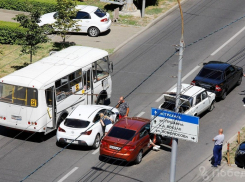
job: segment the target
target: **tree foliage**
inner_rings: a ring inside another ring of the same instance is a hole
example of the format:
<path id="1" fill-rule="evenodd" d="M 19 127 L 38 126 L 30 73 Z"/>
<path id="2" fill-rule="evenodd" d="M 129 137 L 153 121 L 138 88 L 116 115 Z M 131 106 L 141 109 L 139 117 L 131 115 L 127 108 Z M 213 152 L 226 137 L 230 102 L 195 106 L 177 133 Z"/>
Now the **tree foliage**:
<path id="1" fill-rule="evenodd" d="M 32 62 L 32 56 L 35 55 L 35 54 L 40 47 L 38 44 L 47 42 L 50 40 L 46 34 L 44 33 L 48 31 L 47 28 L 48 27 L 39 27 L 38 22 L 39 24 L 40 20 L 41 13 L 40 9 L 35 9 L 33 7 L 29 15 L 19 14 L 13 19 L 20 23 L 20 26 L 26 29 L 25 33 L 22 33 L 21 37 L 20 42 L 22 46 L 21 52 L 24 54 L 30 54 L 30 62 Z"/>
<path id="2" fill-rule="evenodd" d="M 63 42 L 65 42 L 67 33 L 68 33 L 70 29 L 73 29 L 73 31 L 79 31 L 80 29 L 78 25 L 76 25 L 76 20 L 71 19 L 74 17 L 75 17 L 78 11 L 78 10 L 75 9 L 76 3 L 76 1 L 72 0 L 57 0 L 57 16 L 56 21 L 53 25 L 53 27 L 58 34 L 62 37 Z"/>

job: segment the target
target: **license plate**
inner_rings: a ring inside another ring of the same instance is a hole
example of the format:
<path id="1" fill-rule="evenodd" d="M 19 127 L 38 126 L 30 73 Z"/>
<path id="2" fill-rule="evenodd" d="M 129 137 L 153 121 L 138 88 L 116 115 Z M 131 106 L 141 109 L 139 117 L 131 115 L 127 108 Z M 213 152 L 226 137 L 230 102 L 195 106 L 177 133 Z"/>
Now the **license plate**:
<path id="1" fill-rule="evenodd" d="M 73 141 L 73 140 L 67 139 L 66 141 L 67 141 L 67 143 L 71 143 L 72 142 L 72 144 L 78 144 L 78 141 Z M 72 141 L 73 141 L 73 142 Z"/>
<path id="2" fill-rule="evenodd" d="M 122 149 L 119 147 L 114 146 L 110 145 L 109 148 L 111 149 L 118 150 L 118 151 Z"/>

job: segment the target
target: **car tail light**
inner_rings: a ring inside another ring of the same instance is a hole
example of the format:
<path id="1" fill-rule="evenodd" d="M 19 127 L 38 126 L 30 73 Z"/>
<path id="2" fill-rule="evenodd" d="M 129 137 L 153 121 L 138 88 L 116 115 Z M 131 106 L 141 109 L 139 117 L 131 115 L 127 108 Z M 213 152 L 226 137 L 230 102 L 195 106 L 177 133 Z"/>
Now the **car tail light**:
<path id="1" fill-rule="evenodd" d="M 106 143 L 103 139 L 101 142 L 101 146 L 105 147 L 106 145 L 107 147 L 107 141 Z"/>
<path id="2" fill-rule="evenodd" d="M 67 132 L 65 130 L 60 127 L 59 126 L 58 131 L 63 132 Z"/>
<path id="3" fill-rule="evenodd" d="M 90 130 L 88 131 L 83 132 L 80 134 L 85 135 L 90 135 L 92 132 L 92 130 Z"/>
<path id="4" fill-rule="evenodd" d="M 218 92 L 222 91 L 222 88 L 218 85 L 215 86 L 215 91 L 219 91 Z"/>
<path id="5" fill-rule="evenodd" d="M 106 18 L 102 19 L 101 18 L 101 22 L 107 22 L 109 20 Z"/>
<path id="6" fill-rule="evenodd" d="M 191 85 L 195 85 L 193 86 L 197 85 L 195 83 L 197 82 L 193 80 L 191 83 Z"/>
<path id="7" fill-rule="evenodd" d="M 135 146 L 124 146 L 123 149 L 125 150 L 132 151 L 137 147 Z"/>

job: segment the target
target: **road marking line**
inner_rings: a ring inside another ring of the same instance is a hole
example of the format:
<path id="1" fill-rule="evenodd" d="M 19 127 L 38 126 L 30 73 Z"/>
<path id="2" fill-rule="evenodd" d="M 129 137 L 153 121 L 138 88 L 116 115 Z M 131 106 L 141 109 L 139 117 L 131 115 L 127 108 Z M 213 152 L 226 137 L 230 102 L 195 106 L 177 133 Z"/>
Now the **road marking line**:
<path id="1" fill-rule="evenodd" d="M 142 112 L 140 113 L 135 117 L 140 117 L 146 112 Z"/>
<path id="2" fill-rule="evenodd" d="M 245 30 L 245 27 L 244 27 L 232 37 L 226 42 L 215 51 L 210 55 L 213 56 L 214 55 L 224 47 L 235 38 L 241 33 L 243 33 L 241 32 Z"/>
<path id="3" fill-rule="evenodd" d="M 183 81 L 185 80 L 199 68 L 201 66 L 197 66 L 193 69 L 180 80 Z M 163 99 L 164 95 L 164 94 L 160 96 L 155 102 L 158 102 Z M 171 91 L 172 89 L 176 87 L 177 84 L 176 84 L 172 86 L 167 92 Z"/>
<path id="4" fill-rule="evenodd" d="M 95 154 L 99 152 L 99 148 L 98 148 L 91 154 Z"/>
<path id="5" fill-rule="evenodd" d="M 79 168 L 77 167 L 74 168 L 69 172 L 62 178 L 57 182 L 62 182 L 74 172 Z"/>

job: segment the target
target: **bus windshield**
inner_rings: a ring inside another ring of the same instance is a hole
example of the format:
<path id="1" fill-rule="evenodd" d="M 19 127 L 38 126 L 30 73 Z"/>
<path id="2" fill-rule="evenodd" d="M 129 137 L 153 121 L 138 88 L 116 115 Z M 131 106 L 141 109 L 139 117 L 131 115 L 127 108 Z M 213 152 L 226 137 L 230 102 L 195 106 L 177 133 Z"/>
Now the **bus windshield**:
<path id="1" fill-rule="evenodd" d="M 38 106 L 38 93 L 37 89 L 25 87 L 13 85 L 8 84 L 0 83 L 0 101 L 3 102 L 19 105 L 25 106 L 36 107 Z"/>

